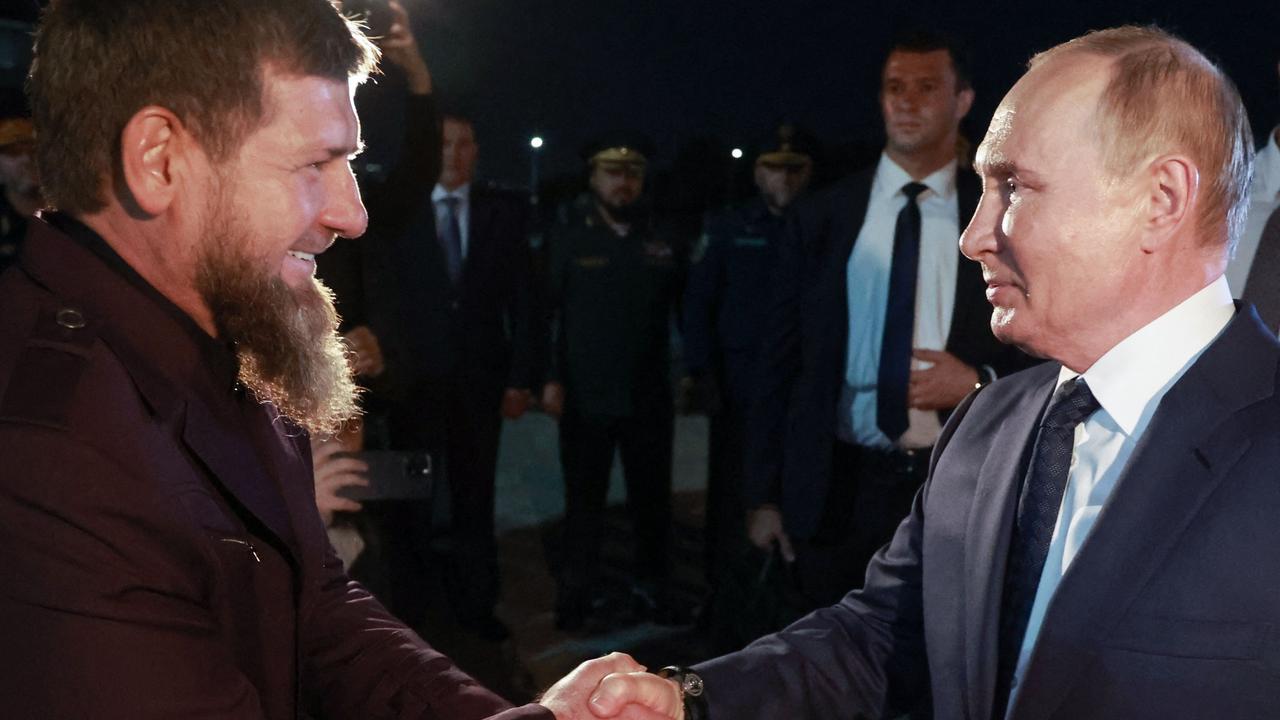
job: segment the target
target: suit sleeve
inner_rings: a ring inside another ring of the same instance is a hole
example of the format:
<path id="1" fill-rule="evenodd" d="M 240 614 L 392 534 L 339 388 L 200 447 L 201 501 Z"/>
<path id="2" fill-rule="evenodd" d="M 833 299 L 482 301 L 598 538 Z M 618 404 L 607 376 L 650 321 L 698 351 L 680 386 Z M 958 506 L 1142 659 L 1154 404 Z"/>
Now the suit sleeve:
<path id="1" fill-rule="evenodd" d="M 811 213 L 797 212 L 791 215 L 779 240 L 761 343 L 755 397 L 747 418 L 747 460 L 744 481 L 744 499 L 748 508 L 780 501 L 784 438 L 792 386 L 800 370 L 800 300 L 804 267 L 804 243 L 811 232 Z"/>
<path id="2" fill-rule="evenodd" d="M 714 344 L 716 335 L 715 321 L 723 273 L 721 238 L 713 219 L 708 219 L 705 230 L 696 247 L 691 262 L 688 281 L 684 291 L 683 320 L 684 360 L 688 374 L 695 377 L 701 377 L 712 370 Z"/>
<path id="3" fill-rule="evenodd" d="M 892 718 L 913 710 L 928 696 L 929 676 L 925 643 L 922 579 L 922 541 L 929 510 L 930 479 L 917 494 L 910 513 L 899 526 L 892 541 L 875 555 L 868 567 L 864 589 L 852 592 L 834 606 L 816 611 L 778 633 L 761 638 L 743 650 L 701 664 L 693 668 L 704 678 L 711 718 L 768 717 L 820 720 L 834 716 Z M 978 392 L 974 392 L 957 409 L 937 445 L 933 458 L 939 457 Z"/>
<path id="4" fill-rule="evenodd" d="M 0 426 L 0 444 L 10 471 L 0 473 L 0 632 L 7 661 L 0 675 L 0 692 L 6 717 L 41 718 L 234 718 L 248 720 L 263 717 L 259 697 L 252 683 L 238 670 L 207 601 L 209 579 L 189 569 L 208 566 L 200 548 L 169 525 L 170 508 L 157 508 L 152 483 L 92 448 L 51 429 L 27 425 Z"/>

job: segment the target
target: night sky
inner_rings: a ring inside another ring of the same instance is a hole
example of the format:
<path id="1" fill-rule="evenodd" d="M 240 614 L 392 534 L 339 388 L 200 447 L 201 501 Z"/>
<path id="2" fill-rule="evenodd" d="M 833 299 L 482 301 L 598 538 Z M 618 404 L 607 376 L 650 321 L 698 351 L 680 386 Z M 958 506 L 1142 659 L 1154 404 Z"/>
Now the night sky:
<path id="1" fill-rule="evenodd" d="M 1127 22 L 1155 22 L 1186 37 L 1221 62 L 1239 85 L 1259 137 L 1280 121 L 1280 2 L 1158 2 L 1151 0 L 1066 0 L 1056 3 L 999 0 L 934 3 L 847 2 L 803 0 L 775 4 L 749 0 L 405 0 L 442 98 L 475 117 L 481 144 L 481 176 L 514 184 L 529 182 L 529 137 L 536 132 L 546 138 L 542 162 L 543 177 L 577 171 L 580 146 L 610 127 L 634 128 L 648 134 L 660 148 L 659 165 L 671 162 L 678 148 L 702 137 L 717 152 L 758 140 L 779 116 L 789 116 L 819 135 L 829 146 L 876 147 L 882 139 L 875 97 L 885 44 L 895 30 L 913 26 L 939 27 L 957 35 L 972 45 L 977 101 L 964 130 L 977 141 L 993 109 L 1031 54 L 1087 30 Z M 372 157 L 393 153 L 398 135 L 394 112 L 366 116 Z M 37 0 L 0 0 L 0 16 L 33 18 Z M 394 82 L 386 80 L 369 95 L 395 95 Z"/>

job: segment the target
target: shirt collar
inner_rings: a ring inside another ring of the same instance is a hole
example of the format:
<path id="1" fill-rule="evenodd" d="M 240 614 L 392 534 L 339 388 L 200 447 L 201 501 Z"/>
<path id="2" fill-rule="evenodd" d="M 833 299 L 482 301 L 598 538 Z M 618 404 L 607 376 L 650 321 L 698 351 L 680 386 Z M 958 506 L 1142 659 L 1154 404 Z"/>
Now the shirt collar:
<path id="1" fill-rule="evenodd" d="M 465 204 L 469 201 L 471 183 L 466 183 L 451 191 L 447 190 L 441 185 L 437 183 L 434 187 L 431 195 L 431 199 L 433 203 L 439 202 L 445 198 L 451 196 L 459 199 L 460 203 Z"/>
<path id="2" fill-rule="evenodd" d="M 1096 400 L 1126 434 L 1132 436 L 1143 422 L 1149 419 L 1165 393 L 1218 335 L 1233 317 L 1235 309 L 1225 276 L 1219 278 L 1158 318 L 1132 334 L 1108 351 L 1083 374 Z M 1064 366 L 1059 375 L 1059 385 L 1078 375 Z"/>
<path id="3" fill-rule="evenodd" d="M 909 173 L 888 156 L 886 152 L 882 152 L 875 176 L 875 181 L 879 192 L 886 196 L 899 194 L 903 186 L 914 180 Z M 953 160 L 919 181 L 931 190 L 931 196 L 949 200 L 955 193 L 955 185 L 957 162 Z"/>
<path id="4" fill-rule="evenodd" d="M 1268 142 L 1258 153 L 1255 160 L 1255 172 L 1252 191 L 1252 200 L 1272 203 L 1280 197 L 1280 149 L 1277 145 L 1276 135 L 1280 130 L 1279 126 L 1268 134 Z"/>

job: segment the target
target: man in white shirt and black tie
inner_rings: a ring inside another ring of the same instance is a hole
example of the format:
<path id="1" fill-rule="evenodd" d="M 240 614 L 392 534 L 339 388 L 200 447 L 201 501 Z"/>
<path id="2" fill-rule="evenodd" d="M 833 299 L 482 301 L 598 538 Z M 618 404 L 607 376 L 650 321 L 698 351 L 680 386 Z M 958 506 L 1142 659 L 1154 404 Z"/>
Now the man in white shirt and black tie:
<path id="1" fill-rule="evenodd" d="M 827 190 L 797 204 L 779 243 L 772 298 L 765 318 L 757 400 L 748 417 L 745 491 L 750 539 L 766 551 L 776 542 L 784 558 L 793 561 L 807 606 L 827 605 L 861 584 L 864 565 L 905 514 L 926 473 L 928 455 L 949 412 L 976 386 L 1028 364 L 1025 355 L 996 341 L 988 326 L 979 268 L 961 259 L 955 240 L 978 202 L 978 179 L 958 156 L 959 126 L 974 100 L 965 54 L 952 39 L 922 31 L 897 37 L 883 67 L 880 101 L 887 141 L 877 165 L 859 171 Z"/>

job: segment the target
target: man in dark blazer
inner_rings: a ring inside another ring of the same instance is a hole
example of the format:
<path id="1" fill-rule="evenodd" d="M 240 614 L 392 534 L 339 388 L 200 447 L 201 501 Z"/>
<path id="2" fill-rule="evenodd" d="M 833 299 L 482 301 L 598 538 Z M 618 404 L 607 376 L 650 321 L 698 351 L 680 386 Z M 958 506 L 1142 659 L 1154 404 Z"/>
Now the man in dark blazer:
<path id="1" fill-rule="evenodd" d="M 888 540 L 924 478 L 928 454 L 948 413 L 976 385 L 1025 366 L 1026 356 L 996 340 L 988 327 L 980 268 L 962 261 L 954 242 L 977 204 L 979 181 L 956 156 L 958 128 L 974 97 L 963 52 L 945 37 L 919 33 L 899 37 L 885 63 L 880 96 L 887 140 L 880 162 L 797 204 L 779 244 L 761 350 L 756 403 L 749 410 L 745 494 L 751 540 L 765 550 L 777 542 L 785 559 L 793 560 L 808 608 L 829 604 L 860 583 L 864 566 L 876 549 Z M 879 403 L 894 405 L 901 427 L 887 431 Z M 897 394 L 882 380 L 892 365 L 899 366 Z M 890 286 L 899 265 L 909 277 L 909 285 L 898 290 Z M 914 218 L 915 236 L 898 238 L 905 220 Z M 902 245 L 910 245 L 919 258 L 897 258 Z M 909 306 L 893 305 L 893 292 L 905 295 Z M 918 193 L 909 200 L 903 194 L 908 186 Z"/>
<path id="2" fill-rule="evenodd" d="M 473 182 L 478 152 L 473 123 L 467 117 L 446 114 L 443 121 L 440 179 L 402 177 L 401 184 L 390 184 L 383 190 L 397 198 L 395 214 L 389 213 L 387 230 L 366 245 L 366 289 L 369 323 L 381 343 L 386 369 L 372 388 L 387 414 L 388 440 L 392 449 L 429 451 L 448 483 L 451 516 L 448 580 L 454 608 L 461 624 L 485 639 L 505 640 L 509 632 L 494 613 L 499 587 L 494 523 L 495 475 L 502 418 L 520 418 L 528 407 L 537 367 L 538 337 L 528 236 L 529 202 L 523 194 Z M 384 548 L 393 580 L 390 603 L 408 622 L 420 621 L 431 587 L 424 574 L 434 534 L 429 506 L 419 504 L 387 509 Z"/>
<path id="3" fill-rule="evenodd" d="M 361 144 L 351 93 L 374 66 L 375 47 L 326 0 L 220 0 L 175 6 L 170 0 L 60 0 L 44 13 L 30 86 L 39 166 L 52 211 L 33 221 L 19 263 L 0 277 L 0 535 L 0 635 L 4 640 L 0 692 L 6 717 L 136 719 L 206 717 L 285 720 L 308 717 L 567 719 L 582 716 L 568 705 L 611 668 L 639 668 L 619 655 L 583 666 L 536 704 L 517 709 L 485 690 L 388 613 L 360 586 L 349 581 L 326 539 L 313 496 L 308 431 L 330 432 L 355 411 L 355 394 L 330 298 L 313 276 L 315 258 L 339 235 L 359 237 L 367 220 L 348 161 Z"/>
<path id="4" fill-rule="evenodd" d="M 1055 361 L 1011 376 L 971 395 L 953 414 L 932 458 L 930 478 L 892 541 L 870 564 L 865 588 L 736 654 L 675 673 L 684 687 L 639 673 L 605 679 L 593 707 L 606 717 L 625 700 L 640 700 L 673 717 L 748 718 L 896 717 L 918 703 L 944 719 L 1270 718 L 1280 706 L 1280 574 L 1272 557 L 1280 536 L 1276 467 L 1280 460 L 1280 345 L 1250 305 L 1233 303 L 1223 272 L 1244 220 L 1253 155 L 1247 116 L 1231 81 L 1193 47 L 1154 28 L 1123 27 L 1089 34 L 1039 55 L 997 110 L 975 164 L 984 180 L 984 197 L 961 242 L 965 255 L 982 263 L 997 336 Z"/>

